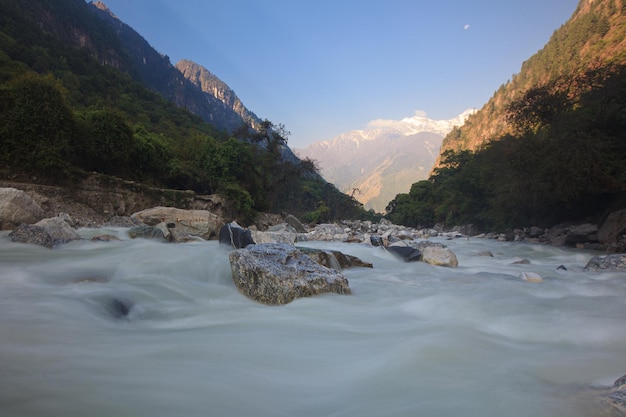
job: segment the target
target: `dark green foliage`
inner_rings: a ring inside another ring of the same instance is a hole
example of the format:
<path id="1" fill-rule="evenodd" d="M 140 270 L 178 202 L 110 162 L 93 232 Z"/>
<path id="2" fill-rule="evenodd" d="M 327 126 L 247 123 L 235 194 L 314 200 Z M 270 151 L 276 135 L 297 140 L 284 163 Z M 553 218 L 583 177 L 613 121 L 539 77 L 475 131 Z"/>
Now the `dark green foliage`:
<path id="1" fill-rule="evenodd" d="M 4 85 L 0 91 L 0 146 L 2 150 L 0 160 L 4 165 L 26 172 L 34 172 L 58 178 L 66 172 L 70 165 L 67 159 L 70 151 L 70 144 L 77 131 L 77 125 L 73 114 L 65 101 L 60 83 L 51 76 L 39 76 L 30 72 Z"/>
<path id="2" fill-rule="evenodd" d="M 509 107 L 509 116 L 515 127 L 516 134 L 505 136 L 491 142 L 478 151 L 447 151 L 442 154 L 442 164 L 428 180 L 414 184 L 409 193 L 399 195 L 388 205 L 389 218 L 395 222 L 410 225 L 430 225 L 440 222 L 449 225 L 472 223 L 485 229 L 504 229 L 531 225 L 548 226 L 562 222 L 602 215 L 613 201 L 618 201 L 626 192 L 626 67 L 607 66 L 587 72 L 577 79 L 557 80 L 544 86 L 532 89 Z"/>
<path id="3" fill-rule="evenodd" d="M 119 112 L 109 109 L 88 111 L 81 115 L 82 126 L 81 137 L 76 140 L 73 148 L 76 158 L 77 165 L 86 170 L 99 172 L 113 175 L 130 176 L 131 171 L 130 167 L 131 157 L 135 152 L 133 132 Z"/>

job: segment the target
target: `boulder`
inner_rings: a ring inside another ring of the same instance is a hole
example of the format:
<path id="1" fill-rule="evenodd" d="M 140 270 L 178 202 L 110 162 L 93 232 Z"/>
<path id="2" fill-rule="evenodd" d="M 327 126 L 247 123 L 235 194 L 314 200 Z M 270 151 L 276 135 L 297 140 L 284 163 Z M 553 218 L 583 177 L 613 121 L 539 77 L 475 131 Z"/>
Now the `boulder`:
<path id="1" fill-rule="evenodd" d="M 189 236 L 195 236 L 206 240 L 216 238 L 220 229 L 225 223 L 221 217 L 206 210 L 189 210 L 160 206 L 138 212 L 131 215 L 131 219 L 137 220 L 149 226 L 155 226 L 161 223 L 165 223 L 171 234 L 173 241 L 187 241 Z"/>
<path id="2" fill-rule="evenodd" d="M 458 267 L 458 261 L 456 255 L 446 246 L 442 244 L 428 241 L 422 241 L 413 246 L 420 251 L 422 255 L 422 261 L 433 265 L 451 267 L 455 268 Z"/>
<path id="3" fill-rule="evenodd" d="M 252 239 L 251 230 L 245 230 L 235 222 L 231 222 L 223 225 L 219 232 L 219 243 L 230 247 L 233 249 L 240 249 L 256 242 Z"/>
<path id="4" fill-rule="evenodd" d="M 292 232 L 286 231 L 252 231 L 252 238 L 255 243 L 284 243 L 294 245 L 298 234 Z"/>
<path id="5" fill-rule="evenodd" d="M 294 228 L 297 233 L 305 233 L 307 232 L 305 228 L 299 219 L 294 216 L 290 214 L 285 217 L 285 222 L 289 225 Z"/>
<path id="6" fill-rule="evenodd" d="M 611 212 L 598 229 L 598 240 L 602 243 L 608 244 L 618 242 L 621 235 L 622 236 L 626 235 L 626 209 L 622 209 L 617 211 Z"/>
<path id="7" fill-rule="evenodd" d="M 452 267 L 458 267 L 458 261 L 456 255 L 446 246 L 442 244 L 428 241 L 399 241 L 388 246 L 387 250 L 407 262 L 418 261 L 422 261 L 434 265 Z"/>
<path id="8" fill-rule="evenodd" d="M 597 225 L 593 224 L 581 224 L 583 225 L 572 226 L 567 232 L 565 239 L 565 245 L 570 246 L 576 246 L 576 245 L 588 242 L 598 242 L 598 229 Z"/>
<path id="9" fill-rule="evenodd" d="M 154 226 L 142 225 L 130 228 L 128 231 L 128 235 L 133 239 L 138 238 L 150 239 L 163 240 L 169 242 L 173 239 L 172 238 L 168 228 L 164 223 L 160 223 Z"/>
<path id="10" fill-rule="evenodd" d="M 270 305 L 279 305 L 286 304 L 300 297 L 307 297 L 324 293 L 350 294 L 351 292 L 347 279 L 338 271 L 324 267 L 315 262 L 307 255 L 293 246 L 285 244 L 255 244 L 243 249 L 238 249 L 230 252 L 229 257 L 233 281 L 239 290 L 248 297 L 258 302 Z"/>
<path id="11" fill-rule="evenodd" d="M 407 243 L 403 241 L 399 241 L 388 246 L 387 249 L 392 254 L 406 262 L 412 262 L 421 260 L 421 252 L 416 248 L 411 246 Z"/>
<path id="12" fill-rule="evenodd" d="M 614 254 L 610 255 L 600 256 L 600 255 L 592 257 L 584 268 L 585 271 L 626 271 L 626 254 Z"/>
<path id="13" fill-rule="evenodd" d="M 319 264 L 328 268 L 339 270 L 352 267 L 363 267 L 372 268 L 373 266 L 371 263 L 365 262 L 359 258 L 351 255 L 345 254 L 340 251 L 330 250 L 326 250 L 302 247 L 297 247 L 303 252 Z"/>
<path id="14" fill-rule="evenodd" d="M 41 220 L 33 225 L 22 224 L 10 233 L 11 240 L 15 242 L 41 245 L 48 248 L 52 248 L 57 245 L 81 239 L 81 237 L 68 223 L 63 217 L 55 217 Z"/>
<path id="15" fill-rule="evenodd" d="M 0 188 L 0 230 L 13 230 L 21 224 L 32 224 L 44 219 L 44 212 L 34 199 L 23 191 L 13 188 Z"/>

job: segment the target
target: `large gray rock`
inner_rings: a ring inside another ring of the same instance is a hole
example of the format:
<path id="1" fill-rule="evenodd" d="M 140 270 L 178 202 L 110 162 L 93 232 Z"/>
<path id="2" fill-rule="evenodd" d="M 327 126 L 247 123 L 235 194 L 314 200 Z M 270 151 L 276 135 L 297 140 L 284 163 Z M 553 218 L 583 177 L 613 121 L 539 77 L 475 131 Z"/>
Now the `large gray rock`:
<path id="1" fill-rule="evenodd" d="M 307 297 L 324 293 L 351 294 L 348 280 L 337 270 L 326 268 L 315 262 L 308 256 L 293 246 L 285 244 L 257 244 L 229 252 L 229 257 L 233 281 L 241 292 L 248 297 L 258 302 L 270 305 L 279 305 L 286 304 L 300 297 Z"/>
<path id="2" fill-rule="evenodd" d="M 161 223 L 165 223 L 175 242 L 188 241 L 190 236 L 196 236 L 206 240 L 217 238 L 219 232 L 221 228 L 225 223 L 222 217 L 205 210 L 188 210 L 170 207 L 164 207 L 160 206 L 138 212 L 133 214 L 131 218 L 150 226 L 155 226 Z"/>
<path id="3" fill-rule="evenodd" d="M 626 209 L 623 209 L 610 213 L 606 220 L 603 222 L 598 231 L 598 240 L 602 243 L 608 244 L 617 242 L 622 235 L 626 235 Z"/>
<path id="4" fill-rule="evenodd" d="M 446 246 L 439 243 L 427 241 L 402 241 L 391 244 L 387 248 L 389 251 L 401 257 L 406 261 L 422 261 L 433 265 L 451 267 L 458 267 L 458 261 L 456 255 Z"/>
<path id="5" fill-rule="evenodd" d="M 612 254 L 614 255 L 599 256 L 595 256 L 590 259 L 584 269 L 586 271 L 626 271 L 626 254 Z"/>
<path id="6" fill-rule="evenodd" d="M 44 219 L 44 212 L 34 199 L 23 191 L 13 188 L 0 188 L 0 230 L 13 230 L 21 224 L 32 224 Z"/>
<path id="7" fill-rule="evenodd" d="M 12 232 L 9 235 L 12 241 L 22 243 L 35 244 L 49 248 L 53 248 L 54 246 L 76 240 L 81 239 L 80 235 L 70 226 L 64 217 L 57 217 L 44 219 L 32 225 L 22 224 Z"/>
<path id="8" fill-rule="evenodd" d="M 299 219 L 294 216 L 290 214 L 288 214 L 285 218 L 285 222 L 289 225 L 294 228 L 297 233 L 306 233 L 307 231 Z"/>

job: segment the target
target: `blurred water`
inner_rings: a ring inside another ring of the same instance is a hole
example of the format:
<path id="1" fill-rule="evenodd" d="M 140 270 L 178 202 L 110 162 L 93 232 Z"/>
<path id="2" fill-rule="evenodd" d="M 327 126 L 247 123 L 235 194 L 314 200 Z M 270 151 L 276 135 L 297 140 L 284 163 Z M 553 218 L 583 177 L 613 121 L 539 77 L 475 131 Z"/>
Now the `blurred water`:
<path id="1" fill-rule="evenodd" d="M 626 276 L 614 273 L 586 273 L 581 270 L 594 253 L 546 246 L 478 240 L 443 241 L 458 255 L 460 267 L 455 269 L 399 261 L 379 248 L 350 244 L 308 242 L 305 246 L 337 249 L 373 263 L 375 268 L 344 270 L 354 294 L 348 296 L 330 295 L 299 299 L 285 306 L 271 307 L 255 303 L 239 293 L 231 280 L 227 254 L 215 241 L 172 245 L 126 238 L 125 229 L 80 230 L 84 236 L 107 232 L 124 239 L 118 242 L 75 242 L 53 250 L 10 242 L 6 234 L 0 235 L 0 416 L 147 416 L 382 416 L 561 416 L 588 417 L 602 415 L 593 400 L 593 387 L 608 386 L 626 371 Z M 526 283 L 517 277 L 523 271 L 540 273 L 543 283 Z M 510 265 L 523 257 L 531 261 L 530 265 Z M 494 257 L 477 256 L 487 249 Z M 567 271 L 556 271 L 559 265 L 567 266 Z"/>

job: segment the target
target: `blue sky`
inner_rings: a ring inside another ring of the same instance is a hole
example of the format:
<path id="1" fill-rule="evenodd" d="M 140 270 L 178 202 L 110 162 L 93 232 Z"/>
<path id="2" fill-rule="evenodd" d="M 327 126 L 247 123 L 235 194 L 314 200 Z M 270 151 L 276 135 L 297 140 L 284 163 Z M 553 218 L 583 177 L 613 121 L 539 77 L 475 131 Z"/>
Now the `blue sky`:
<path id="1" fill-rule="evenodd" d="M 289 143 L 291 147 L 302 147 L 319 140 L 328 140 L 347 131 L 364 128 L 373 119 L 400 119 L 411 116 L 418 110 L 436 120 L 453 118 L 468 108 L 481 108 L 498 88 L 518 72 L 523 62 L 544 46 L 554 31 L 567 21 L 576 9 L 579 0 L 309 0 L 104 0 L 117 17 L 134 28 L 158 51 L 169 56 L 173 64 L 182 59 L 190 59 L 205 67 L 229 85 L 248 108 L 261 118 L 284 124 L 291 133 Z"/>

